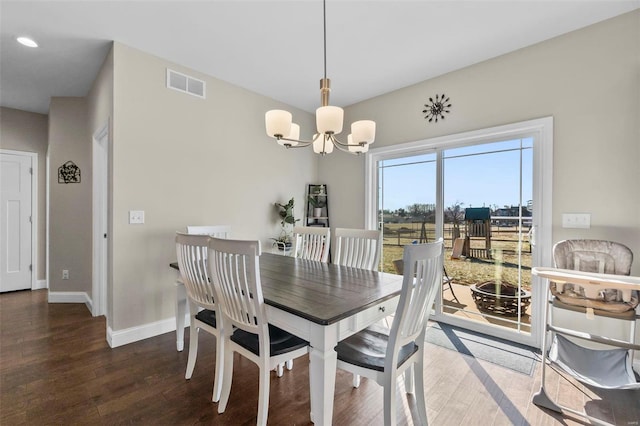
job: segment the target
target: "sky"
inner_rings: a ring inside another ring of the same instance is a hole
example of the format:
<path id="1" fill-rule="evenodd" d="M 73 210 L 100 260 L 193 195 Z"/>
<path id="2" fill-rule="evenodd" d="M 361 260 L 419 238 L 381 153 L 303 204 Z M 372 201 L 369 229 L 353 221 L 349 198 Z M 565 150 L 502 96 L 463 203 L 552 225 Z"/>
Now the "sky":
<path id="1" fill-rule="evenodd" d="M 502 207 L 506 205 L 517 205 L 520 201 L 520 180 L 522 175 L 522 202 L 525 206 L 532 197 L 532 139 L 528 138 L 443 150 L 444 186 L 444 208 L 448 207 L 458 202 L 463 203 L 463 207 Z M 382 165 L 383 209 L 393 211 L 416 203 L 425 204 L 436 204 L 436 153 L 383 161 Z"/>

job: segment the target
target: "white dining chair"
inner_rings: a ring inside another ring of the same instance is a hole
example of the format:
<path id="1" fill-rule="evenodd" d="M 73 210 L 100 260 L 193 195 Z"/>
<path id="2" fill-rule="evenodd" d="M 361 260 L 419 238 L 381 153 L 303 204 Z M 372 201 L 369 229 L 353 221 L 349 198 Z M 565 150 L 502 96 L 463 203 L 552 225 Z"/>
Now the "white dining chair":
<path id="1" fill-rule="evenodd" d="M 378 265 L 380 258 L 382 239 L 382 231 L 374 230 L 336 228 L 334 233 L 335 239 L 336 253 L 332 263 L 340 265 L 369 270 L 378 270 Z"/>
<path id="2" fill-rule="evenodd" d="M 195 319 L 195 327 L 190 327 L 190 345 L 188 366 L 191 366 L 191 370 L 187 369 L 188 378 L 190 378 L 197 358 L 198 334 L 200 330 L 210 331 L 212 319 L 205 313 L 198 312 L 204 309 L 201 307 L 196 307 L 196 310 L 190 309 L 190 324 L 194 324 Z M 188 225 L 186 228 L 186 233 L 192 235 L 203 235 L 221 238 L 230 238 L 231 234 L 231 227 L 227 225 Z M 202 326 L 202 323 L 208 324 L 208 327 Z M 195 350 L 191 350 L 191 345 L 194 345 Z M 218 335 L 213 333 L 219 342 Z M 183 284 L 178 281 L 178 285 Z"/>
<path id="3" fill-rule="evenodd" d="M 328 262 L 330 242 L 330 228 L 326 227 L 300 227 L 294 227 L 294 256 L 298 258 L 323 262 Z"/>
<path id="4" fill-rule="evenodd" d="M 378 270 L 378 265 L 381 253 L 382 237 L 382 231 L 376 230 L 355 229 L 343 228 L 336 228 L 334 232 L 335 240 L 337 248 L 335 257 L 333 263 L 340 265 L 369 270 Z M 360 376 L 357 374 L 353 374 L 353 386 L 358 387 L 360 383 Z M 388 320 L 382 320 L 387 322 Z"/>
<path id="5" fill-rule="evenodd" d="M 222 393 L 218 408 L 218 413 L 224 413 L 228 402 L 233 378 L 234 351 L 238 353 L 256 364 L 259 368 L 259 387 L 257 425 L 267 424 L 270 383 L 270 371 L 288 360 L 305 355 L 308 351 L 308 342 L 272 325 L 268 324 L 260 277 L 259 261 L 261 252 L 260 241 L 247 241 L 212 238 L 209 241 L 209 267 L 216 296 L 226 329 L 231 330 L 231 326 L 235 327 L 233 333 L 227 333 L 223 336 L 225 351 Z"/>
<path id="6" fill-rule="evenodd" d="M 405 380 L 407 393 L 416 393 L 415 397 L 421 424 L 427 424 L 427 419 L 423 379 L 425 334 L 427 322 L 437 293 L 441 285 L 443 265 L 443 239 L 433 243 L 405 246 L 403 256 L 405 271 L 401 293 L 395 316 L 390 330 L 375 326 L 369 327 L 339 342 L 336 348 L 339 368 L 374 380 L 384 388 L 384 425 L 394 425 L 396 416 L 396 383 L 399 376 L 413 373 L 413 380 Z"/>
<path id="7" fill-rule="evenodd" d="M 317 261 L 327 263 L 329 258 L 330 238 L 330 227 L 309 227 L 297 226 L 293 228 L 294 238 L 294 244 L 293 249 L 294 257 L 309 260 Z M 293 360 L 287 360 L 286 367 L 290 371 L 293 367 Z M 282 376 L 282 366 L 278 366 L 278 374 Z"/>
<path id="8" fill-rule="evenodd" d="M 190 235 L 182 233 L 177 233 L 175 238 L 178 264 L 181 281 L 185 287 L 190 310 L 190 328 L 189 351 L 185 378 L 190 379 L 193 373 L 196 362 L 198 346 L 199 330 L 204 330 L 216 337 L 216 358 L 214 386 L 212 401 L 217 402 L 220 398 L 222 385 L 221 370 L 223 368 L 224 344 L 222 337 L 222 321 L 214 295 L 214 290 L 210 280 L 207 264 L 209 235 Z"/>

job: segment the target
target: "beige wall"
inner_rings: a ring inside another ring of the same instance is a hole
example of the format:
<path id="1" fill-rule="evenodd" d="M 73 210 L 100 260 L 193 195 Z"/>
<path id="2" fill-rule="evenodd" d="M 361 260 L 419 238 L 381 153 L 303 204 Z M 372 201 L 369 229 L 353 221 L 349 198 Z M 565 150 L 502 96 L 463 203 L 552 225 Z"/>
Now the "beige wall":
<path id="1" fill-rule="evenodd" d="M 284 202 L 293 195 L 297 199 L 296 212 L 301 217 L 306 184 L 315 182 L 317 173 L 316 158 L 311 150 L 285 150 L 265 135 L 264 114 L 267 110 L 285 106 L 267 98 L 117 43 L 113 51 L 114 74 L 113 155 L 113 277 L 113 330 L 117 331 L 174 317 L 174 282 L 176 275 L 168 266 L 175 258 L 174 231 L 184 229 L 186 225 L 231 224 L 234 238 L 263 240 L 263 248 L 268 248 L 268 239 L 279 233 L 274 201 Z M 206 80 L 206 100 L 165 88 L 166 67 Z M 128 210 L 145 210 L 145 225 L 128 225 Z M 294 116 L 303 129 L 311 129 L 314 123 L 311 114 L 293 110 Z"/>
<path id="2" fill-rule="evenodd" d="M 90 133 L 87 127 L 87 104 L 85 98 L 55 97 L 51 99 L 49 114 L 49 140 L 50 218 L 49 241 L 50 247 L 49 290 L 55 292 L 85 292 L 91 296 L 92 247 L 91 242 L 92 206 L 92 184 L 91 173 L 92 167 Z M 58 168 L 70 159 L 81 169 L 81 183 L 59 184 L 57 177 Z M 68 280 L 62 280 L 62 269 L 68 269 L 70 276 Z"/>
<path id="3" fill-rule="evenodd" d="M 351 106 L 347 110 L 345 122 L 368 118 L 377 121 L 377 135 L 374 147 L 391 145 L 548 116 L 554 116 L 553 211 L 553 242 L 568 238 L 583 238 L 610 239 L 626 244 L 640 257 L 640 145 L 640 10 L 630 13 L 506 55 Z M 333 226 L 364 226 L 364 160 L 334 153 L 319 162 L 319 181 L 329 184 Z M 445 92 L 453 104 L 451 113 L 441 122 L 428 124 L 421 113 L 429 97 Z M 561 215 L 568 212 L 591 212 L 591 228 L 586 230 L 561 228 Z M 635 260 L 632 273 L 640 276 L 640 260 Z"/>
<path id="4" fill-rule="evenodd" d="M 38 153 L 38 176 L 37 189 L 38 193 L 37 208 L 38 227 L 37 232 L 37 251 L 36 280 L 46 280 L 46 157 L 48 141 L 48 115 L 0 107 L 0 148 L 5 149 Z"/>

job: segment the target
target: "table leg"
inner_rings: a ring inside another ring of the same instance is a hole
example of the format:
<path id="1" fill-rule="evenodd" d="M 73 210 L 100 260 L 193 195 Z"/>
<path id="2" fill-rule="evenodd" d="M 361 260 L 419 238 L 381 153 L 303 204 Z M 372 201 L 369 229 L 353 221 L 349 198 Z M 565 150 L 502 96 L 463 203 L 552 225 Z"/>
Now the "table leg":
<path id="1" fill-rule="evenodd" d="M 184 347 L 184 336 L 185 320 L 185 316 L 187 312 L 187 302 L 185 286 L 182 282 L 178 281 L 177 280 L 176 284 L 176 343 L 177 351 L 182 351 Z"/>
<path id="2" fill-rule="evenodd" d="M 332 421 L 336 371 L 337 365 L 337 354 L 334 349 L 337 343 L 337 325 L 321 327 L 317 330 L 312 331 L 312 335 L 310 341 L 310 367 L 309 365 L 310 383 L 311 421 L 317 425 L 331 425 Z"/>

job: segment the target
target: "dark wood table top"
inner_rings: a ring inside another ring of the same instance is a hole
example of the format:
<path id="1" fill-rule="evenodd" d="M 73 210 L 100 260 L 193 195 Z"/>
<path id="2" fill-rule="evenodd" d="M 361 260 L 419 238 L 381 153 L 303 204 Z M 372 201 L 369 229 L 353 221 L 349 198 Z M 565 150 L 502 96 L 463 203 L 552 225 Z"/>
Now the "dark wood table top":
<path id="1" fill-rule="evenodd" d="M 263 293 L 265 303 L 313 322 L 323 325 L 332 324 L 400 294 L 403 276 L 342 266 L 268 253 L 263 253 L 260 257 L 260 268 Z M 177 263 L 173 263 L 169 266 L 177 269 Z"/>

